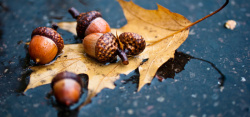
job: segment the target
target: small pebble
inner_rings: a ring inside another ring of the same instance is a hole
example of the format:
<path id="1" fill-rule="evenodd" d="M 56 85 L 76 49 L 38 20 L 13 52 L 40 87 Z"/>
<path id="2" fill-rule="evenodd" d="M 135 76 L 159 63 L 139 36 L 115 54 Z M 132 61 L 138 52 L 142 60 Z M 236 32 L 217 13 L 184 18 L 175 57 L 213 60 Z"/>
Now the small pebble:
<path id="1" fill-rule="evenodd" d="M 206 99 L 207 97 L 207 95 L 205 94 L 203 94 L 203 99 Z"/>
<path id="2" fill-rule="evenodd" d="M 244 82 L 246 81 L 245 77 L 241 77 L 241 81 Z"/>
<path id="3" fill-rule="evenodd" d="M 7 73 L 8 71 L 8 69 L 6 69 L 5 68 L 4 73 Z"/>
<path id="4" fill-rule="evenodd" d="M 232 101 L 232 104 L 235 105 L 237 103 L 234 101 Z"/>
<path id="5" fill-rule="evenodd" d="M 221 87 L 220 88 L 220 92 L 223 92 L 224 88 L 223 86 Z"/>
<path id="6" fill-rule="evenodd" d="M 191 97 L 196 98 L 197 96 L 197 94 L 192 94 Z"/>
<path id="7" fill-rule="evenodd" d="M 123 87 L 119 87 L 119 89 L 124 90 L 125 89 L 124 85 Z"/>
<path id="8" fill-rule="evenodd" d="M 39 107 L 39 104 L 33 104 L 34 109 L 35 108 Z"/>
<path id="9" fill-rule="evenodd" d="M 219 104 L 219 102 L 216 102 L 212 105 L 215 107 L 217 107 Z"/>
<path id="10" fill-rule="evenodd" d="M 136 101 L 134 101 L 133 104 L 134 107 L 137 107 L 138 106 L 138 102 Z"/>
<path id="11" fill-rule="evenodd" d="M 237 23 L 235 22 L 237 21 L 232 20 L 228 20 L 225 24 L 225 26 L 227 29 L 234 30 L 234 28 L 235 28 Z"/>
<path id="12" fill-rule="evenodd" d="M 132 115 L 133 114 L 133 110 L 132 109 L 128 109 L 127 113 L 128 111 L 128 114 Z"/>
<path id="13" fill-rule="evenodd" d="M 188 117 L 198 117 L 195 115 L 191 115 Z"/>
<path id="14" fill-rule="evenodd" d="M 119 107 L 115 107 L 116 112 L 119 112 L 120 111 Z"/>
<path id="15" fill-rule="evenodd" d="M 163 97 L 158 97 L 157 100 L 158 102 L 162 102 L 166 99 Z"/>

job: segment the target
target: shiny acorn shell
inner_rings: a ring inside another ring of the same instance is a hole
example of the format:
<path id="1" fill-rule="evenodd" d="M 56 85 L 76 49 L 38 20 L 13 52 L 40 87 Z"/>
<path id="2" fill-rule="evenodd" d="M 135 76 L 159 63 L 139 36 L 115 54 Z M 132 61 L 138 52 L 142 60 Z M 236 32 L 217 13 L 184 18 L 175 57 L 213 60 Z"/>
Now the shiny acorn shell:
<path id="1" fill-rule="evenodd" d="M 64 47 L 64 43 L 63 39 L 59 33 L 57 33 L 57 31 L 51 28 L 45 27 L 39 27 L 35 29 L 34 29 L 31 35 L 31 38 L 33 38 L 33 36 L 37 35 L 44 36 L 50 39 L 54 42 L 55 42 L 56 45 L 58 49 L 58 53 L 60 53 Z"/>
<path id="2" fill-rule="evenodd" d="M 125 32 L 121 34 L 120 33 L 119 38 L 120 42 L 122 43 L 124 47 L 122 48 L 124 48 L 127 55 L 137 55 L 141 53 L 145 49 L 146 45 L 146 43 L 143 37 L 140 35 L 136 33 L 129 32 Z"/>
<path id="3" fill-rule="evenodd" d="M 76 28 L 78 37 L 82 39 L 85 37 L 85 32 L 89 25 L 94 19 L 98 17 L 102 17 L 101 13 L 96 11 L 89 11 L 91 12 L 81 13 L 77 18 L 77 26 Z"/>
<path id="4" fill-rule="evenodd" d="M 63 105 L 68 106 L 72 105 L 78 101 L 82 93 L 83 82 L 82 82 L 81 78 L 77 75 L 73 73 L 65 71 L 58 74 L 52 79 L 51 88 L 53 89 L 53 93 L 58 103 Z"/>
<path id="5" fill-rule="evenodd" d="M 79 83 L 81 86 L 82 88 L 83 86 L 82 82 L 83 82 L 81 78 L 77 75 L 71 72 L 65 71 L 63 72 L 62 72 L 58 74 L 52 79 L 51 84 L 51 88 L 53 88 L 54 84 L 59 81 L 65 79 L 72 79 Z"/>

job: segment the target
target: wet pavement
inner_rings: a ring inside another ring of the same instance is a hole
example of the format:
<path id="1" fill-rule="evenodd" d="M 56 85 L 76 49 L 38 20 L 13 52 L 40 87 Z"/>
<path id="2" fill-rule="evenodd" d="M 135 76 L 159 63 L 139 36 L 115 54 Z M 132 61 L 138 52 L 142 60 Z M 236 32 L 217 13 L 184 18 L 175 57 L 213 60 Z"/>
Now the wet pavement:
<path id="1" fill-rule="evenodd" d="M 91 103 L 77 111 L 73 105 L 70 110 L 66 110 L 57 105 L 52 98 L 47 95 L 50 90 L 50 85 L 45 85 L 29 90 L 24 94 L 22 93 L 29 81 L 29 76 L 32 71 L 28 69 L 32 64 L 27 53 L 27 46 L 25 43 L 30 41 L 30 36 L 33 29 L 40 26 L 51 26 L 52 22 L 71 21 L 75 21 L 66 10 L 72 6 L 81 11 L 99 10 L 112 28 L 118 28 L 126 24 L 126 20 L 122 14 L 122 10 L 117 1 L 113 0 L 9 0 L 0 0 L 0 69 L 0 116 L 16 116 L 20 117 L 35 116 L 39 117 L 50 116 L 120 116 L 141 116 L 145 117 L 150 116 L 158 116 L 211 117 L 222 116 L 245 117 L 250 116 L 250 101 L 249 58 L 250 54 L 249 50 L 250 26 L 250 4 L 248 0 L 231 0 L 227 7 L 217 14 L 206 20 L 192 27 L 188 38 L 177 51 L 174 59 L 167 62 L 158 70 L 157 75 L 149 85 L 145 85 L 140 92 L 136 92 L 138 83 L 138 70 L 133 71 L 128 75 L 121 75 L 120 79 L 115 82 L 116 86 L 115 90 L 107 89 L 102 90 L 97 96 L 93 98 Z M 158 0 L 154 1 L 146 0 L 134 0 L 135 3 L 147 9 L 157 9 L 155 2 L 175 12 L 180 13 L 193 22 L 217 9 L 223 4 L 224 0 L 208 0 L 204 1 L 188 0 L 182 0 L 180 3 L 175 0 Z M 66 44 L 79 43 L 80 41 L 77 37 L 66 31 L 59 29 L 58 31 L 64 38 Z M 237 25 L 235 29 L 231 30 L 224 28 L 224 23 L 231 19 L 237 21 Z M 223 87 L 219 87 L 218 81 L 222 79 L 226 79 Z M 87 91 L 85 90 L 80 102 L 83 102 L 86 97 Z"/>

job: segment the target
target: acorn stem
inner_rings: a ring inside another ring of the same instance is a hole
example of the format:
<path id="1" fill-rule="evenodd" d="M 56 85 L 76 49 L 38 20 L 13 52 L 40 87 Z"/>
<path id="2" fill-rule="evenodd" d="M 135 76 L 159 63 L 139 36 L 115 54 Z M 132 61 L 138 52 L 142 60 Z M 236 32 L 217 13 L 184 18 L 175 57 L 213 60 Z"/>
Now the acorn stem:
<path id="1" fill-rule="evenodd" d="M 77 18 L 80 14 L 78 10 L 77 10 L 73 7 L 68 10 L 68 11 L 72 16 L 74 19 L 78 19 Z"/>
<path id="2" fill-rule="evenodd" d="M 35 62 L 37 65 L 40 61 L 40 59 L 38 58 L 37 59 L 36 57 Z"/>
<path id="3" fill-rule="evenodd" d="M 52 30 L 53 28 L 56 32 L 58 28 L 58 25 L 54 23 L 52 25 Z"/>
<path id="4" fill-rule="evenodd" d="M 123 64 L 126 65 L 130 64 L 129 63 L 127 56 L 125 52 L 119 49 L 118 51 L 118 55 L 121 59 Z"/>

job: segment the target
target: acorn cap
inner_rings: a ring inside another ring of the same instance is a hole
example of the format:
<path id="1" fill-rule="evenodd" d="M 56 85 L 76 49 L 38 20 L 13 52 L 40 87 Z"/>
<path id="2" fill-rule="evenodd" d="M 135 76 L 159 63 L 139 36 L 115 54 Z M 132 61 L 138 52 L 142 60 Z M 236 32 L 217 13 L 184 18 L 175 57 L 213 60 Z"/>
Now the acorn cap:
<path id="1" fill-rule="evenodd" d="M 98 17 L 102 17 L 101 13 L 96 11 L 89 11 L 91 12 L 81 13 L 77 18 L 77 26 L 76 28 L 78 37 L 82 39 L 85 37 L 85 32 L 88 26 L 94 19 Z"/>
<path id="2" fill-rule="evenodd" d="M 135 33 L 129 32 L 125 32 L 121 34 L 120 33 L 119 38 L 120 42 L 124 45 L 124 49 L 126 49 L 125 51 L 127 55 L 137 55 L 141 53 L 145 49 L 146 45 L 146 43 L 144 39 L 141 35 Z"/>
<path id="3" fill-rule="evenodd" d="M 116 38 L 112 33 L 106 33 L 102 35 L 98 40 L 95 47 L 95 51 L 96 57 L 98 60 L 98 61 L 103 62 L 109 62 L 113 59 L 114 59 L 117 54 L 118 46 Z"/>
<path id="4" fill-rule="evenodd" d="M 39 35 L 44 36 L 50 39 L 55 42 L 55 45 L 56 43 L 58 49 L 58 53 L 60 53 L 64 47 L 64 43 L 63 39 L 59 33 L 57 33 L 57 31 L 51 28 L 45 27 L 39 27 L 35 29 L 34 29 L 31 35 L 31 38 L 36 35 Z"/>
<path id="5" fill-rule="evenodd" d="M 62 72 L 58 74 L 52 79 L 51 85 L 52 89 L 56 82 L 57 82 L 64 79 L 72 79 L 79 83 L 80 86 L 83 87 L 83 83 L 81 82 L 83 82 L 81 78 L 77 75 L 74 73 L 66 71 Z"/>

